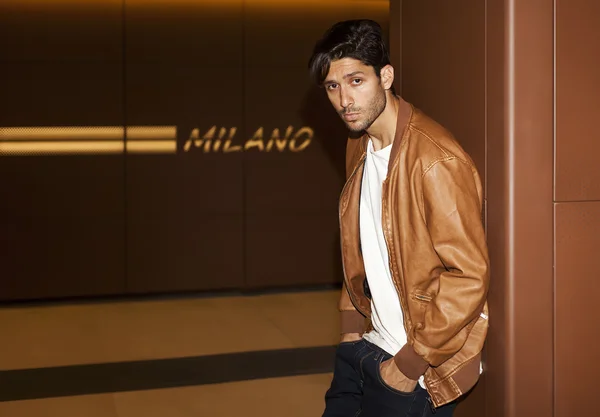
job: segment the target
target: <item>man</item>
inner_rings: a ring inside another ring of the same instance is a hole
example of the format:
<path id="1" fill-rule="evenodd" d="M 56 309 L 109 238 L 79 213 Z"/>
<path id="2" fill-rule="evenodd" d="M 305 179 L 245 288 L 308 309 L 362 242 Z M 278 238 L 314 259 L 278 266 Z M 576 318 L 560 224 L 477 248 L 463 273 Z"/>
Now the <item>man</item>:
<path id="1" fill-rule="evenodd" d="M 328 98 L 351 132 L 362 137 L 348 140 L 346 162 L 347 180 L 340 197 L 339 209 L 342 257 L 345 279 L 340 302 L 342 337 L 337 351 L 333 380 L 327 393 L 324 417 L 452 416 L 457 399 L 473 387 L 480 376 L 481 353 L 488 327 L 486 298 L 489 282 L 489 264 L 482 219 L 482 185 L 474 163 L 448 131 L 393 92 L 394 71 L 378 24 L 368 20 L 353 20 L 335 24 L 316 45 L 309 67 L 317 83 L 325 88 Z"/>

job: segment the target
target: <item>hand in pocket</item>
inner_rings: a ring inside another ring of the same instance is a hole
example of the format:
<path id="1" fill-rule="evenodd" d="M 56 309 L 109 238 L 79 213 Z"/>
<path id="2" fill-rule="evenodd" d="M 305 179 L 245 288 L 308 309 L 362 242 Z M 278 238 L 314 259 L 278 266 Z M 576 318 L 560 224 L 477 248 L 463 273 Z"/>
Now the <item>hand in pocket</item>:
<path id="1" fill-rule="evenodd" d="M 403 392 L 410 393 L 414 391 L 416 387 L 417 381 L 411 379 L 405 376 L 398 368 L 393 358 L 391 358 L 380 363 L 380 374 L 383 382 L 393 389 Z"/>

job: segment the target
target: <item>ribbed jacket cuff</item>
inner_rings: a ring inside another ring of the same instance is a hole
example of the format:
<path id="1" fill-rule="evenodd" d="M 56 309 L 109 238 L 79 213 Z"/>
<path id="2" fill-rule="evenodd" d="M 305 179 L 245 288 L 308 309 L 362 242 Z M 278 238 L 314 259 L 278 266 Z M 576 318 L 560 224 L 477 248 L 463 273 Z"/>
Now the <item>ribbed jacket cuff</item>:
<path id="1" fill-rule="evenodd" d="M 407 344 L 395 355 L 394 360 L 398 368 L 404 375 L 412 380 L 418 380 L 426 371 L 429 365 L 421 356 L 416 353 L 412 346 Z"/>
<path id="2" fill-rule="evenodd" d="M 365 326 L 365 317 L 361 313 L 356 310 L 352 310 L 348 311 L 341 311 L 341 334 L 350 333 L 356 333 L 363 334 Z"/>

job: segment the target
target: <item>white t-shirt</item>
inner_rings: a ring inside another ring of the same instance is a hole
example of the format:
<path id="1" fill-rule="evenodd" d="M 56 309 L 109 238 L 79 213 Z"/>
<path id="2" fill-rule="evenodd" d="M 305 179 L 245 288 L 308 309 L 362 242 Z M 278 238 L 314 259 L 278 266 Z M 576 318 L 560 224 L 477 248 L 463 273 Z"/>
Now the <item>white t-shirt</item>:
<path id="1" fill-rule="evenodd" d="M 381 348 L 393 356 L 407 343 L 407 338 L 403 323 L 403 315 L 397 291 L 393 281 L 390 269 L 387 245 L 384 237 L 382 223 L 382 185 L 387 175 L 388 166 L 391 149 L 391 145 L 375 152 L 371 139 L 369 140 L 362 180 L 360 202 L 360 238 L 365 270 L 371 295 L 372 322 L 373 330 L 364 335 L 365 339 Z M 418 381 L 424 386 L 423 377 Z"/>

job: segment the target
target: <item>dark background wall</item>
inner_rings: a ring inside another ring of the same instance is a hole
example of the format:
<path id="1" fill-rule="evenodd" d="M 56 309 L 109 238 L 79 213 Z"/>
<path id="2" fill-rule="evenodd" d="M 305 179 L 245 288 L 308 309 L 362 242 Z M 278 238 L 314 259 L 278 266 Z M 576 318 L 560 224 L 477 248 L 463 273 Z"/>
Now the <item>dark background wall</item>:
<path id="1" fill-rule="evenodd" d="M 321 93 L 309 81 L 305 67 L 315 41 L 334 21 L 365 16 L 379 21 L 387 32 L 389 1 L 284 1 L 249 0 L 189 1 L 109 0 L 77 1 L 6 0 L 0 3 L 0 171 L 0 300 L 120 294 L 282 287 L 340 283 L 341 277 L 338 239 L 337 200 L 343 181 L 343 162 L 346 131 Z"/>

